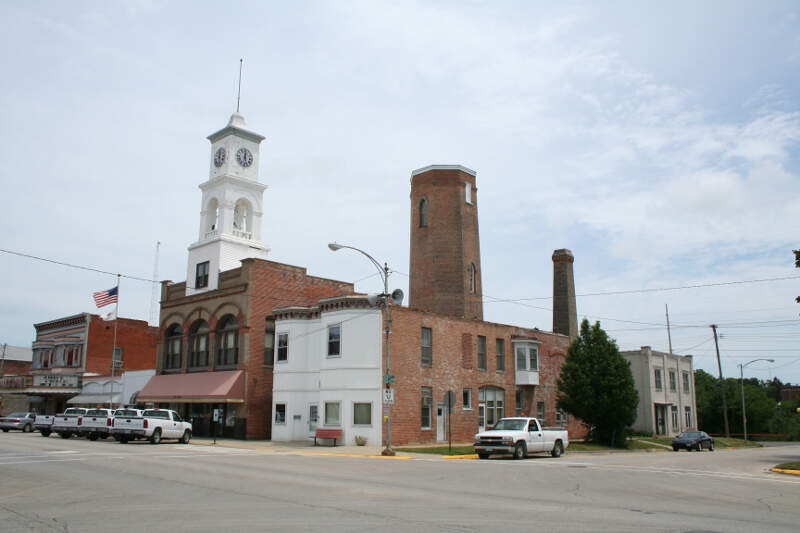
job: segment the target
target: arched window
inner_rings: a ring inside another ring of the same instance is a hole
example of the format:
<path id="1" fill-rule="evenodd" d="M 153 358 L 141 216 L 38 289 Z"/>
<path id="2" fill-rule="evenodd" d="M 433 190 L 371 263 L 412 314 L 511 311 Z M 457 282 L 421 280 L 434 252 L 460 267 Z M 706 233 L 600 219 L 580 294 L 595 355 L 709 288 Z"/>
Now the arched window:
<path id="1" fill-rule="evenodd" d="M 216 198 L 212 198 L 209 202 L 206 212 L 207 226 L 206 231 L 215 231 L 218 227 L 218 217 L 219 209 L 218 202 Z"/>
<path id="2" fill-rule="evenodd" d="M 238 362 L 238 320 L 232 315 L 227 315 L 220 320 L 216 331 L 217 345 L 216 367 L 227 367 L 236 365 Z"/>
<path id="3" fill-rule="evenodd" d="M 427 227 L 427 200 L 423 198 L 419 204 L 419 227 Z"/>
<path id="4" fill-rule="evenodd" d="M 241 237 L 249 238 L 252 231 L 252 209 L 250 203 L 246 200 L 242 198 L 237 201 L 234 208 L 233 224 L 234 234 Z"/>
<path id="5" fill-rule="evenodd" d="M 180 369 L 182 365 L 182 342 L 183 332 L 180 324 L 173 324 L 168 329 L 165 337 L 164 356 L 164 362 L 163 367 L 165 370 Z"/>
<path id="6" fill-rule="evenodd" d="M 469 287 L 470 293 L 476 293 L 476 268 L 474 263 L 470 263 L 469 272 Z"/>
<path id="7" fill-rule="evenodd" d="M 210 329 L 207 323 L 203 320 L 198 320 L 190 327 L 189 346 L 189 369 L 206 369 L 208 366 L 208 337 Z"/>
<path id="8" fill-rule="evenodd" d="M 479 389 L 479 409 L 485 412 L 485 427 L 493 427 L 504 415 L 504 389 L 496 387 L 488 386 Z"/>

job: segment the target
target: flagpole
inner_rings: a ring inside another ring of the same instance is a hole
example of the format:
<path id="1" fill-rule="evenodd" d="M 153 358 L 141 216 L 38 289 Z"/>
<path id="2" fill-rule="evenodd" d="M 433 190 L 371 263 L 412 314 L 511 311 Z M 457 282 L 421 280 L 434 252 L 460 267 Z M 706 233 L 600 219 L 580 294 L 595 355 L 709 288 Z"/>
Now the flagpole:
<path id="1" fill-rule="evenodd" d="M 121 275 L 117 273 L 117 296 L 115 304 L 114 332 L 111 362 L 111 393 L 109 399 L 109 409 L 113 409 L 113 388 L 114 390 L 113 382 L 115 365 L 114 356 L 116 351 L 117 333 L 117 327 L 119 316 L 118 312 L 119 300 L 119 291 Z"/>

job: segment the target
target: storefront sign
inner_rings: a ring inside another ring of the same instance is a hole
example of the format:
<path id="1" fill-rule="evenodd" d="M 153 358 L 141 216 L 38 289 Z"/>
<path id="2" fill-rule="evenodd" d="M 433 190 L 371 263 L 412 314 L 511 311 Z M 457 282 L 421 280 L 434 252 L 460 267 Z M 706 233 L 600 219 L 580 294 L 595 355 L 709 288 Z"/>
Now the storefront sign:
<path id="1" fill-rule="evenodd" d="M 80 387 L 80 376 L 76 375 L 50 374 L 44 375 L 33 375 L 33 387 L 76 388 Z"/>
<path id="2" fill-rule="evenodd" d="M 25 376 L 7 376 L 0 378 L 0 389 L 18 389 L 25 388 Z"/>

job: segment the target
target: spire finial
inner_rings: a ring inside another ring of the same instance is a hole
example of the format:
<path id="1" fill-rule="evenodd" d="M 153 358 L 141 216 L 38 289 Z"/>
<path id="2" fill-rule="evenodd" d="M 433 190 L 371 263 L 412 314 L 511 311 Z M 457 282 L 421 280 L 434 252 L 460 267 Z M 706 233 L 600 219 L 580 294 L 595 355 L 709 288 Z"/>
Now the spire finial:
<path id="1" fill-rule="evenodd" d="M 239 80 L 238 84 L 237 103 L 237 108 L 236 112 L 239 113 L 240 105 L 241 84 L 243 59 L 241 57 L 240 60 Z"/>

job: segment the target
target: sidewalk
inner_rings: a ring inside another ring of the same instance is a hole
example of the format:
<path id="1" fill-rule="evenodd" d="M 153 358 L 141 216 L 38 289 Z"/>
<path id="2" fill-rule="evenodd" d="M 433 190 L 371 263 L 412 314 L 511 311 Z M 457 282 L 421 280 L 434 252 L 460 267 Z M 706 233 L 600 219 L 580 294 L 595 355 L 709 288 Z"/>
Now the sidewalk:
<path id="1" fill-rule="evenodd" d="M 315 446 L 313 440 L 309 439 L 309 442 L 277 442 L 260 440 L 217 439 L 215 445 L 213 438 L 193 437 L 190 443 L 197 445 L 253 450 L 268 453 L 291 453 L 325 455 L 356 456 L 372 456 L 381 457 L 382 447 L 373 445 L 358 446 L 354 445 L 338 445 L 334 447 L 329 444 Z M 396 454 L 396 458 L 402 456 L 407 454 Z"/>

